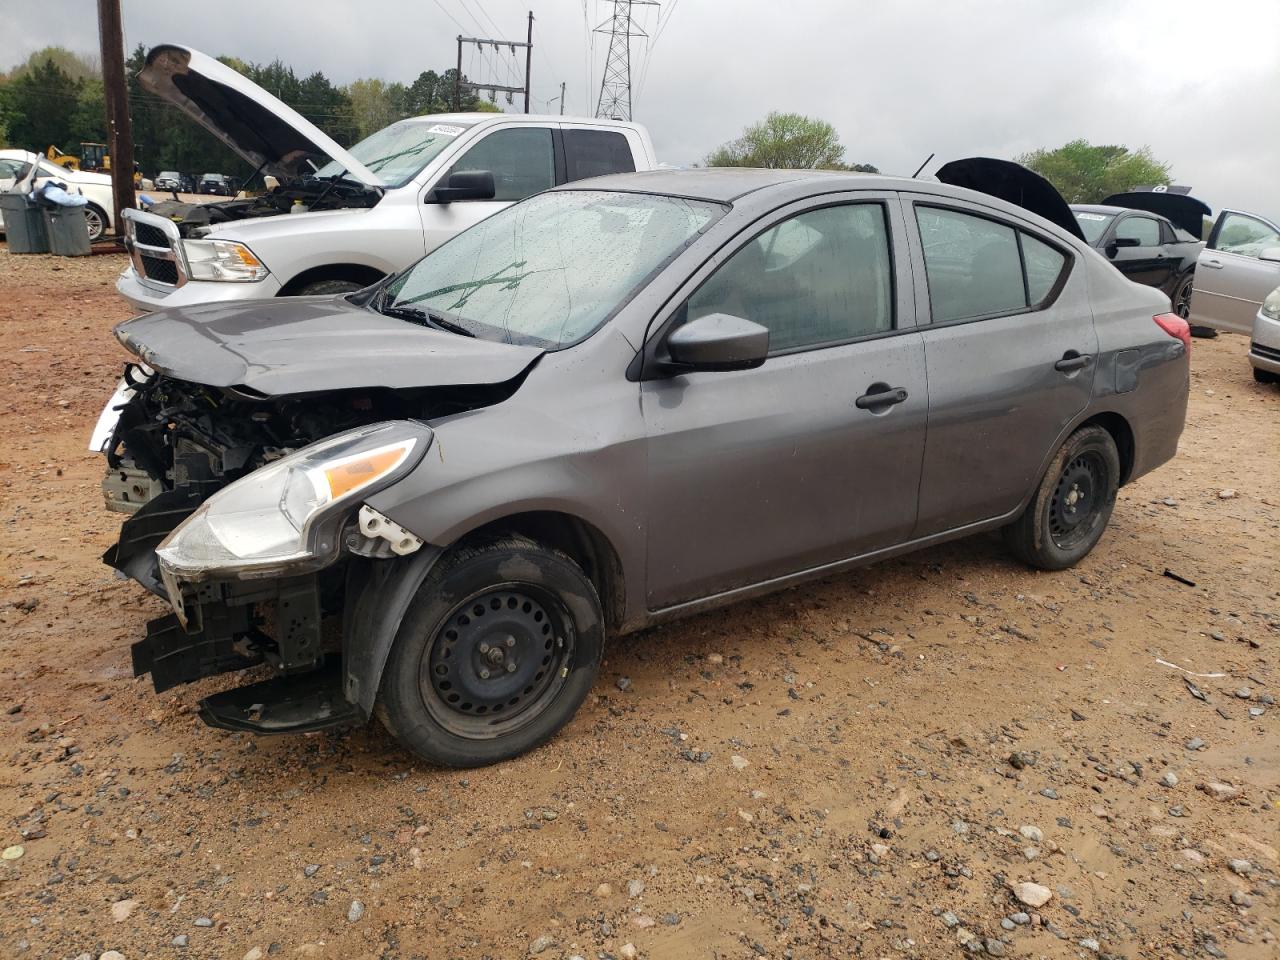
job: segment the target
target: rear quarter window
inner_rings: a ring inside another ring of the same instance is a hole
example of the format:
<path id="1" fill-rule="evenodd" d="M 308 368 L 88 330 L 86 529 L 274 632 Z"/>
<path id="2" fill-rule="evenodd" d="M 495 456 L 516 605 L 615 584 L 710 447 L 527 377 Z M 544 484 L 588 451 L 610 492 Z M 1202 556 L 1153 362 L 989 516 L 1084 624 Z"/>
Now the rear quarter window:
<path id="1" fill-rule="evenodd" d="M 614 131 L 565 129 L 563 136 L 567 182 L 616 173 L 632 172 L 636 170 L 629 142 L 624 134 Z"/>

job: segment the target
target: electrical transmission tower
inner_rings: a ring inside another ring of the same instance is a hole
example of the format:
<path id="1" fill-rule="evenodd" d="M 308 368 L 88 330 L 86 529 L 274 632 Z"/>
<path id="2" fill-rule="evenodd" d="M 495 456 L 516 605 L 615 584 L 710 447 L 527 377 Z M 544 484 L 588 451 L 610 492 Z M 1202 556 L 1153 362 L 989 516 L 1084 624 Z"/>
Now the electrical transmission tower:
<path id="1" fill-rule="evenodd" d="M 636 5 L 649 6 L 659 6 L 658 0 L 613 0 L 613 14 L 607 21 L 596 28 L 595 32 L 609 34 L 610 40 L 595 117 L 630 121 L 632 119 L 630 41 L 632 36 L 648 36 L 632 17 L 632 7 Z"/>

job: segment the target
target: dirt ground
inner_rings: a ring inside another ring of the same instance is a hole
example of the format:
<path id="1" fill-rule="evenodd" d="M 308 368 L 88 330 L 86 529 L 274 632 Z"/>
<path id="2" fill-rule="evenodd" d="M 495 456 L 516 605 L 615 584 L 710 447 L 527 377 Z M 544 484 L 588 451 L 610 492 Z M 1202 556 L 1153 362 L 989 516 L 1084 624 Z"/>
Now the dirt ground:
<path id="1" fill-rule="evenodd" d="M 84 446 L 124 358 L 109 329 L 130 312 L 111 286 L 123 258 L 9 257 L 0 247 L 0 319 L 3 331 L 0 466 L 0 848 L 0 957 L 73 958 L 116 950 L 125 957 L 524 958 L 935 958 L 973 953 L 1033 957 L 1277 957 L 1280 912 L 1280 554 L 1280 391 L 1252 383 L 1241 337 L 1194 342 L 1191 408 L 1179 458 L 1122 492 L 1107 536 L 1078 569 L 1047 575 L 1011 562 L 994 537 L 974 538 L 628 638 L 611 652 L 595 691 L 568 730 L 542 749 L 505 765 L 467 773 L 424 768 L 374 725 L 351 733 L 263 739 L 206 729 L 192 709 L 215 680 L 159 695 L 130 675 L 129 645 L 163 606 L 99 562 L 120 521 L 100 503 L 101 460 Z M 1043 885 L 1052 898 L 1037 910 L 1017 902 L 1010 888 L 1025 881 Z"/>

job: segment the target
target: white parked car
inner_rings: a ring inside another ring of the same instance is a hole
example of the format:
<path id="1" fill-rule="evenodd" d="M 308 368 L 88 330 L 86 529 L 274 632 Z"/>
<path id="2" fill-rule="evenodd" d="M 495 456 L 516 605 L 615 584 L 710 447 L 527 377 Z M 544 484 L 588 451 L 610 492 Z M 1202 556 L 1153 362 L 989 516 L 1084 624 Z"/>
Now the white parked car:
<path id="1" fill-rule="evenodd" d="M 51 179 L 67 183 L 73 192 L 78 191 L 88 199 L 85 214 L 91 242 L 98 240 L 109 230 L 114 229 L 111 175 L 84 171 L 72 171 L 53 163 L 41 155 L 19 149 L 2 149 L 0 153 L 0 193 L 10 190 L 29 175 L 32 165 L 36 166 L 35 186 Z M 0 233 L 4 222 L 0 219 Z"/>
<path id="2" fill-rule="evenodd" d="M 135 308 L 144 311 L 196 303 L 343 292 L 362 288 L 412 264 L 441 243 L 515 201 L 558 184 L 604 174 L 652 169 L 656 165 L 649 136 L 639 125 L 606 120 L 484 113 L 449 114 L 400 120 L 346 150 L 295 111 L 234 70 L 191 48 L 168 44 L 151 50 L 139 78 L 146 90 L 175 104 L 237 151 L 255 170 L 278 181 L 264 196 L 204 204 L 168 200 L 124 215 L 132 264 L 120 275 L 116 288 Z"/>

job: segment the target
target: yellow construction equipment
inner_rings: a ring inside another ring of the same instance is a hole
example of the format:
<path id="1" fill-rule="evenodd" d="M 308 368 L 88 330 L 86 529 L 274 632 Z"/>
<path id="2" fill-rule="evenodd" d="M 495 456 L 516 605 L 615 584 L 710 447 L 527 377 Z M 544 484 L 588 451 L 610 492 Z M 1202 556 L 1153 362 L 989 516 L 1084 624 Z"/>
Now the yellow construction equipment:
<path id="1" fill-rule="evenodd" d="M 80 160 L 73 155 L 62 152 L 57 146 L 50 144 L 46 150 L 45 155 L 48 160 L 69 170 L 76 171 L 80 170 Z"/>
<path id="2" fill-rule="evenodd" d="M 81 155 L 78 167 L 71 169 L 82 169 L 90 171 L 107 173 L 111 173 L 111 161 L 105 144 L 92 142 L 81 142 Z M 141 188 L 142 176 L 136 163 L 133 174 L 134 188 Z"/>

